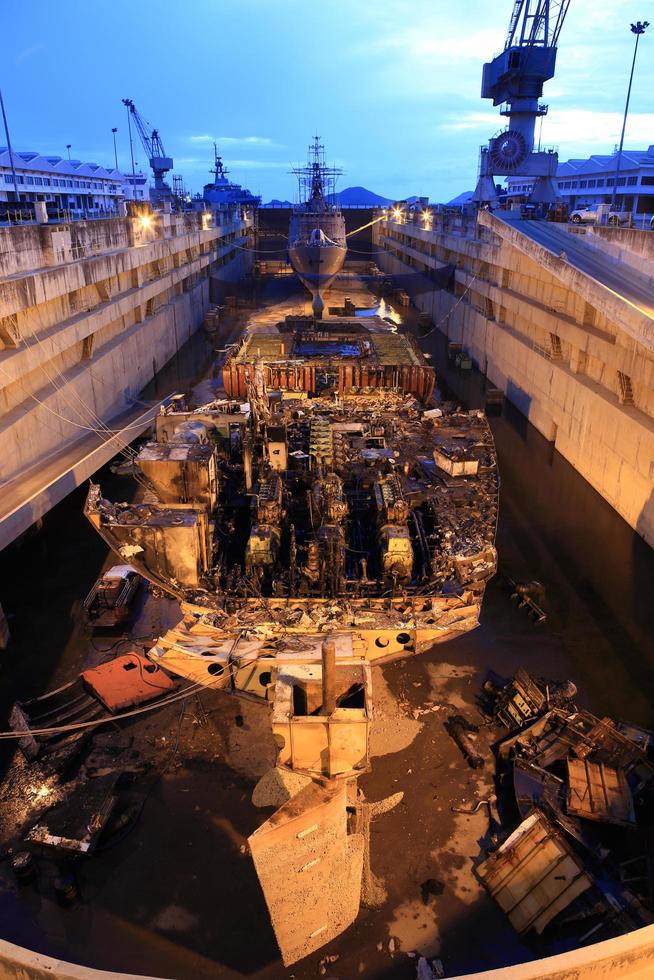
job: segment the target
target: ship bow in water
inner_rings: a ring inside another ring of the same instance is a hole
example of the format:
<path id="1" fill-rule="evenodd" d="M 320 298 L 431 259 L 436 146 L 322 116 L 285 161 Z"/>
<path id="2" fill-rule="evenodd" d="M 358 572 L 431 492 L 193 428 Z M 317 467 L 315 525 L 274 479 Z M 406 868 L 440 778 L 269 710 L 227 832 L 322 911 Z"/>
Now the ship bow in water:
<path id="1" fill-rule="evenodd" d="M 316 137 L 310 147 L 307 165 L 293 170 L 299 181 L 299 203 L 294 210 L 289 227 L 289 256 L 292 267 L 312 295 L 312 307 L 315 318 L 321 318 L 324 307 L 324 295 L 343 265 L 346 252 L 345 221 L 338 205 L 334 203 L 335 199 L 335 180 L 341 171 L 327 166 L 324 159 L 324 148 Z"/>

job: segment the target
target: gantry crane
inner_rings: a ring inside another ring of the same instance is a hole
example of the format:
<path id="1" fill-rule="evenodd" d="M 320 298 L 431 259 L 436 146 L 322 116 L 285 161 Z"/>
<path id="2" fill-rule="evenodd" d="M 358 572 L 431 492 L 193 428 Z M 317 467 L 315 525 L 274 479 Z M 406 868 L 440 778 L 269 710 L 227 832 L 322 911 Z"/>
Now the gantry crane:
<path id="1" fill-rule="evenodd" d="M 154 175 L 154 188 L 151 196 L 154 202 L 170 201 L 172 197 L 171 189 L 165 181 L 165 176 L 173 167 L 173 159 L 167 156 L 158 130 L 151 127 L 149 123 L 141 116 L 131 99 L 122 100 L 128 111 L 128 120 L 132 118 L 144 148 Z"/>
<path id="2" fill-rule="evenodd" d="M 539 103 L 544 83 L 554 76 L 558 40 L 571 0 L 515 0 L 503 51 L 483 67 L 481 96 L 501 106 L 500 113 L 509 119 L 508 128 L 491 139 L 481 151 L 479 179 L 474 199 L 480 203 L 493 201 L 496 196 L 494 176 L 517 175 L 534 178 L 534 186 L 529 199 L 535 202 L 552 202 L 558 195 L 555 179 L 559 158 L 554 151 L 534 152 L 534 136 L 536 119 L 547 114 L 548 106 Z"/>

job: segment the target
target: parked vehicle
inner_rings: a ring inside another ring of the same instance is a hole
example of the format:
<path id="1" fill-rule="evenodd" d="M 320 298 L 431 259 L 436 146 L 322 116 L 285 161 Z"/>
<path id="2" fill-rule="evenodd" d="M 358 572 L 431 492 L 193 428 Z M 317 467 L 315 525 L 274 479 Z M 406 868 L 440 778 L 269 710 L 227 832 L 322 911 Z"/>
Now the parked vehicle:
<path id="1" fill-rule="evenodd" d="M 84 602 L 84 610 L 92 628 L 113 627 L 123 624 L 128 618 L 143 578 L 131 565 L 114 565 L 97 580 Z"/>
<path id="2" fill-rule="evenodd" d="M 603 212 L 596 207 L 585 206 L 574 210 L 570 214 L 570 221 L 575 224 L 588 223 L 597 223 Z M 608 211 L 607 223 L 611 225 L 618 225 L 628 223 L 631 216 L 631 212 L 625 211 Z"/>

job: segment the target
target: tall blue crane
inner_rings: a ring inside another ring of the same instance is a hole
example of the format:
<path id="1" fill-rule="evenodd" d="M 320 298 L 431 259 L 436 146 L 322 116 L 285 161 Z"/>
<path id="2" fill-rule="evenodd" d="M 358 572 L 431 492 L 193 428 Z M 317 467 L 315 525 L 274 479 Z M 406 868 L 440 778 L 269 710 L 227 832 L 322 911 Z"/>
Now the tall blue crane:
<path id="1" fill-rule="evenodd" d="M 151 127 L 138 111 L 132 99 L 122 99 L 123 104 L 127 107 L 129 116 L 133 121 L 142 143 L 154 175 L 154 190 L 153 197 L 157 202 L 172 199 L 171 189 L 165 181 L 165 176 L 173 167 L 173 159 L 167 156 L 161 139 L 157 129 Z"/>
<path id="2" fill-rule="evenodd" d="M 477 202 L 490 202 L 496 197 L 494 177 L 516 175 L 535 178 L 531 201 L 552 202 L 558 195 L 555 180 L 559 156 L 553 152 L 534 152 L 535 121 L 547 113 L 549 107 L 540 103 L 544 83 L 554 76 L 558 40 L 571 0 L 515 0 L 504 49 L 490 62 L 483 65 L 481 97 L 493 100 L 493 104 L 500 107 L 500 114 L 508 118 L 508 127 L 489 141 L 488 145 L 481 150 L 479 179 L 475 195 Z"/>

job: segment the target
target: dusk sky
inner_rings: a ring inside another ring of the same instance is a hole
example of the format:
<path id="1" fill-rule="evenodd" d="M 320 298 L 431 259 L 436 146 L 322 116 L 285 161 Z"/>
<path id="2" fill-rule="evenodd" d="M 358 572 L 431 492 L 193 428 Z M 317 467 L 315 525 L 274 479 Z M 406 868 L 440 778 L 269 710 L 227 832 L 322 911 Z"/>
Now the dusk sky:
<path id="1" fill-rule="evenodd" d="M 328 159 L 345 169 L 339 188 L 360 184 L 393 199 L 419 193 L 441 202 L 475 186 L 479 145 L 503 127 L 504 120 L 479 95 L 482 63 L 502 49 L 513 1 L 437 0 L 187 0 L 183 3 L 116 0 L 109 5 L 93 6 L 71 0 L 29 0 L 5 7 L 3 20 L 6 39 L 0 73 L 14 148 L 66 155 L 66 144 L 71 142 L 73 158 L 113 164 L 111 126 L 118 126 L 119 167 L 130 170 L 126 117 L 120 98 L 131 97 L 146 119 L 159 129 L 167 151 L 192 191 L 201 189 L 212 163 L 212 141 L 216 138 L 233 179 L 268 198 L 293 198 L 295 184 L 289 167 L 304 158 L 310 137 L 317 132 L 324 138 Z M 559 43 L 556 78 L 545 86 L 544 100 L 551 108 L 543 126 L 543 145 L 558 145 L 561 159 L 611 151 L 619 138 L 634 40 L 629 22 L 654 18 L 652 0 L 573 0 Z M 640 42 L 625 148 L 644 148 L 654 142 L 654 24 Z M 137 142 L 137 161 L 144 168 L 145 154 Z"/>

